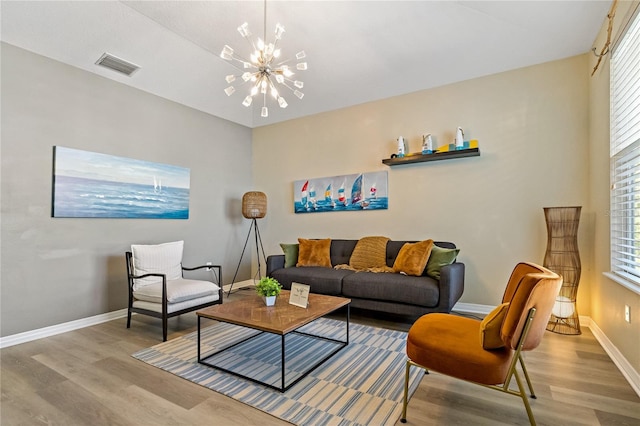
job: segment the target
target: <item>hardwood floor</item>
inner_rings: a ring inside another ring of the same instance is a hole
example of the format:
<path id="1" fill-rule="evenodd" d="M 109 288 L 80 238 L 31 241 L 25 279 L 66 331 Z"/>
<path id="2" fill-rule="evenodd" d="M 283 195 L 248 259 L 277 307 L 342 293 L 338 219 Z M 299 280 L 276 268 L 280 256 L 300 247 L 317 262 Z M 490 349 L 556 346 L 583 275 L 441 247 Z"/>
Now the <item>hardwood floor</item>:
<path id="1" fill-rule="evenodd" d="M 131 329 L 127 329 L 125 318 L 0 350 L 1 374 L 0 425 L 7 425 L 249 425 L 287 425 L 287 423 L 222 395 L 140 362 L 129 355 L 139 350 L 161 342 L 160 320 L 134 314 Z M 547 332 L 539 349 L 524 355 L 538 400 L 530 400 L 538 425 L 640 425 L 640 400 L 587 328 L 583 328 L 582 336 L 565 336 Z M 521 399 L 433 373 L 425 376 L 409 404 L 407 425 L 529 425 Z M 407 330 L 411 324 L 394 318 L 356 311 L 351 315 L 354 322 L 403 330 Z M 196 329 L 196 314 L 188 314 L 169 320 L 169 340 Z M 250 293 L 239 291 L 231 298 L 244 297 Z"/>

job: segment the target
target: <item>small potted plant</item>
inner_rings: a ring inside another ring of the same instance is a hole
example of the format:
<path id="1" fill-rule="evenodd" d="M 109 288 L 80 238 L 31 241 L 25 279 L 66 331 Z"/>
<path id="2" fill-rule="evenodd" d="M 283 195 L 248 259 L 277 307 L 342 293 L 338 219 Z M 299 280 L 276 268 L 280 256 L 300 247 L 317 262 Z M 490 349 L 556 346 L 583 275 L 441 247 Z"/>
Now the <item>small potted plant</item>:
<path id="1" fill-rule="evenodd" d="M 257 294 L 264 298 L 265 304 L 268 306 L 273 306 L 275 303 L 276 297 L 281 291 L 281 285 L 276 279 L 268 277 L 263 277 L 255 286 Z"/>

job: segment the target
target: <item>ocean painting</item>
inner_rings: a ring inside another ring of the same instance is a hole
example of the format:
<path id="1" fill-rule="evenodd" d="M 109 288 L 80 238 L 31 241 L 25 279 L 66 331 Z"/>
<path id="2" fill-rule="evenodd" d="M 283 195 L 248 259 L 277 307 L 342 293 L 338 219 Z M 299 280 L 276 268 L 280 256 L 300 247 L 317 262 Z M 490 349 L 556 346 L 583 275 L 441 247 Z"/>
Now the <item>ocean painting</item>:
<path id="1" fill-rule="evenodd" d="M 81 218 L 147 218 L 170 219 L 189 219 L 190 172 L 188 168 L 121 157 L 56 146 L 54 146 L 54 155 L 52 217 Z"/>
<path id="2" fill-rule="evenodd" d="M 388 209 L 388 194 L 387 171 L 356 174 L 322 178 L 298 180 L 294 182 L 294 213 L 308 213 L 342 211 L 354 211 Z"/>

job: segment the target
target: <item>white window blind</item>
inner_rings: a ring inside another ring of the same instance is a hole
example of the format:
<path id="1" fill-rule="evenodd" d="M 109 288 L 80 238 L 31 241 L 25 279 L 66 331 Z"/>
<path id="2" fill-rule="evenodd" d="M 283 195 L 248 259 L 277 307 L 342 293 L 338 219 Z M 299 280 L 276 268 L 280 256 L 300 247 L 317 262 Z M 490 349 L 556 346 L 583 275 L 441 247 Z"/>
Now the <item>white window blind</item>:
<path id="1" fill-rule="evenodd" d="M 610 137 L 611 175 L 611 210 L 610 214 L 611 236 L 611 271 L 628 286 L 640 289 L 640 19 L 637 13 L 632 19 L 623 35 L 611 55 L 610 106 L 610 121 L 611 133 Z"/>

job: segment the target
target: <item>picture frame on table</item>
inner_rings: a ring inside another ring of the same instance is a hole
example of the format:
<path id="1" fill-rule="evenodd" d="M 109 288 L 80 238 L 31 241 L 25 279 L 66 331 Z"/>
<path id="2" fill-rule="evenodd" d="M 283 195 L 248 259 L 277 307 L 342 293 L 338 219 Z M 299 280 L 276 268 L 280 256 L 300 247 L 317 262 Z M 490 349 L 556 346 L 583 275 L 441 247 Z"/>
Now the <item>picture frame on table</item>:
<path id="1" fill-rule="evenodd" d="M 291 286 L 290 297 L 289 302 L 290 304 L 304 308 L 308 308 L 308 299 L 310 291 L 310 287 L 311 286 L 293 282 Z"/>

